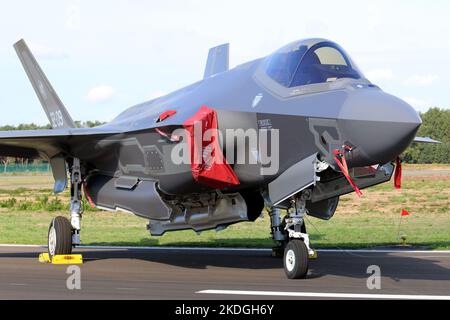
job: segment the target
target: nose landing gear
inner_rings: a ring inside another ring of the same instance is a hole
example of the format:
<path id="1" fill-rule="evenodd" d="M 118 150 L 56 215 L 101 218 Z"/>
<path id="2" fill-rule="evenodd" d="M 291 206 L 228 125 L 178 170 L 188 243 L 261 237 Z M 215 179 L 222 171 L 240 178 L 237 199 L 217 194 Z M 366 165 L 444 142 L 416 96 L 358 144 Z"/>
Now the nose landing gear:
<path id="1" fill-rule="evenodd" d="M 281 209 L 273 207 L 270 213 L 271 221 L 271 232 L 273 240 L 281 244 L 273 250 L 273 256 L 280 256 L 283 250 L 283 262 L 285 273 L 289 279 L 303 279 L 307 277 L 309 264 L 309 260 L 317 258 L 317 254 L 310 246 L 309 236 L 306 231 L 306 227 L 304 221 L 304 217 L 306 213 L 306 201 L 309 196 L 308 192 L 304 192 L 291 200 L 291 204 L 285 217 L 281 219 Z"/>
<path id="2" fill-rule="evenodd" d="M 298 239 L 294 239 L 289 241 L 285 249 L 284 254 L 283 260 L 284 268 L 286 275 L 289 279 L 302 279 L 306 278 L 308 271 L 308 265 L 309 261 L 308 253 L 308 249 L 303 241 Z"/>

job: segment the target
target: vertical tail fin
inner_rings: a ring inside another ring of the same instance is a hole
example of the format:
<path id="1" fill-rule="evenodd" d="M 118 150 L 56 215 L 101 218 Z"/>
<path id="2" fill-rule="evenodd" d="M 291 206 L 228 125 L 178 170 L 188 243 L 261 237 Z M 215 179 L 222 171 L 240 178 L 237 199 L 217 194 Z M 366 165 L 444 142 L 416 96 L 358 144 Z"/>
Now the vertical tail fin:
<path id="1" fill-rule="evenodd" d="M 219 73 L 224 72 L 229 70 L 229 45 L 228 43 L 210 49 L 204 75 L 204 78 L 207 78 Z"/>
<path id="2" fill-rule="evenodd" d="M 14 47 L 32 85 L 51 124 L 52 128 L 75 128 L 75 123 L 69 114 L 40 67 L 23 39 L 14 44 Z"/>

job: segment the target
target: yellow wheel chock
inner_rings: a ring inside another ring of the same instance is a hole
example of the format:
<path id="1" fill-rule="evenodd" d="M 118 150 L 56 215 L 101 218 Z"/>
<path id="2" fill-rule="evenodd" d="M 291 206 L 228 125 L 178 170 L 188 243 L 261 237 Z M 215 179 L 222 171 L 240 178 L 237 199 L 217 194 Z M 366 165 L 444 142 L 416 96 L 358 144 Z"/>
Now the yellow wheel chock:
<path id="1" fill-rule="evenodd" d="M 41 253 L 39 256 L 39 262 L 42 263 L 49 263 L 57 265 L 68 265 L 83 264 L 83 259 L 81 254 L 59 255 L 55 255 L 52 259 L 48 253 Z"/>
<path id="2" fill-rule="evenodd" d="M 318 254 L 316 250 L 313 250 L 314 253 L 313 254 L 309 254 L 309 259 L 314 260 L 318 259 Z"/>

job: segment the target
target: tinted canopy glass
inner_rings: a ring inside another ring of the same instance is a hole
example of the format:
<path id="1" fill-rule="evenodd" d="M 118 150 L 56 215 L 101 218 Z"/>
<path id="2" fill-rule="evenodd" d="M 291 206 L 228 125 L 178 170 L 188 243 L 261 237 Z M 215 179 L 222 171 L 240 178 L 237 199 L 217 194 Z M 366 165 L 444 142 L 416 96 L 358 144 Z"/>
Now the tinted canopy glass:
<path id="1" fill-rule="evenodd" d="M 312 84 L 325 83 L 334 81 L 344 78 L 361 79 L 362 75 L 354 64 L 341 48 L 332 42 L 324 41 L 315 43 L 311 41 L 301 41 L 287 46 L 281 49 L 270 56 L 265 66 L 265 70 L 268 76 L 280 84 L 286 87 L 294 87 Z"/>

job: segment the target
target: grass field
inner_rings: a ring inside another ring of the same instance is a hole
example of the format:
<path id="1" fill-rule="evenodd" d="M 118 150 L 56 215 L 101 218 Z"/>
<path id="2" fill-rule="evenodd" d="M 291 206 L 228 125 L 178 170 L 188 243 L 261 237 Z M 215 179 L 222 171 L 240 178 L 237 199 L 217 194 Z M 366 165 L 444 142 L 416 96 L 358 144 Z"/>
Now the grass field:
<path id="1" fill-rule="evenodd" d="M 433 249 L 450 249 L 450 165 L 421 165 L 406 167 L 402 190 L 395 190 L 391 182 L 365 191 L 362 200 L 353 195 L 342 196 L 339 207 L 334 218 L 330 221 L 321 221 L 314 218 L 308 218 L 308 230 L 311 235 L 313 246 L 317 248 L 354 248 L 400 245 L 399 234 L 406 235 L 408 245 Z M 223 232 L 208 231 L 198 235 L 192 231 L 168 233 L 162 237 L 151 237 L 146 230 L 147 221 L 128 214 L 86 210 L 83 219 L 82 241 L 87 245 L 122 245 L 145 246 L 161 245 L 178 246 L 266 247 L 273 245 L 269 235 L 269 219 L 265 215 L 255 223 L 242 223 L 231 226 Z M 46 240 L 48 225 L 52 217 L 59 215 L 67 216 L 68 195 L 53 196 L 51 192 L 52 182 L 51 176 L 35 174 L 18 176 L 12 175 L 0 175 L 0 243 L 23 244 L 45 244 Z M 401 209 L 407 209 L 412 215 L 401 218 Z"/>

